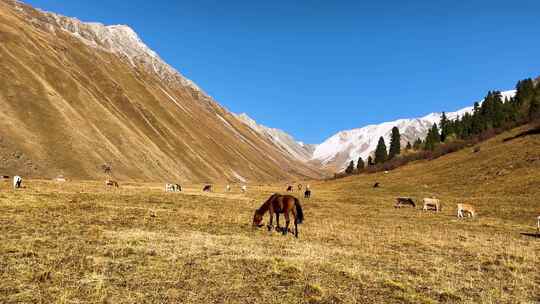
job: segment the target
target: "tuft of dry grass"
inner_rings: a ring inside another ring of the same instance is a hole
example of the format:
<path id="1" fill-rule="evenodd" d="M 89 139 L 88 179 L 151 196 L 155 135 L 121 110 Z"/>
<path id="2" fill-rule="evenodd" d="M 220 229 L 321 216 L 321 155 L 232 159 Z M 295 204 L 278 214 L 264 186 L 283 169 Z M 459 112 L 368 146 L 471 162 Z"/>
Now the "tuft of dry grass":
<path id="1" fill-rule="evenodd" d="M 71 182 L 62 184 L 37 180 L 27 181 L 25 189 L 13 191 L 8 183 L 0 184 L 0 303 L 377 303 L 534 303 L 540 301 L 540 238 L 534 238 L 534 218 L 538 215 L 540 187 L 539 137 L 528 137 L 505 143 L 496 138 L 482 144 L 480 153 L 464 150 L 430 162 L 418 162 L 388 173 L 349 177 L 338 181 L 311 182 L 314 197 L 302 201 L 307 220 L 300 227 L 300 239 L 264 230 L 253 230 L 250 222 L 254 211 L 270 193 L 284 190 L 283 185 L 250 185 L 248 194 L 223 192 L 223 185 L 218 185 L 215 193 L 202 193 L 200 185 L 184 185 L 183 193 L 164 193 L 161 184 L 125 183 L 118 189 L 105 189 L 101 182 Z M 394 198 L 403 194 L 417 199 L 436 196 L 444 203 L 442 213 L 426 212 L 411 208 L 393 209 Z M 456 218 L 455 203 L 471 202 L 479 211 L 479 218 L 460 220 Z M 381 182 L 381 188 L 370 188 L 375 180 Z M 496 173 L 502 169 L 508 170 L 504 176 Z"/>

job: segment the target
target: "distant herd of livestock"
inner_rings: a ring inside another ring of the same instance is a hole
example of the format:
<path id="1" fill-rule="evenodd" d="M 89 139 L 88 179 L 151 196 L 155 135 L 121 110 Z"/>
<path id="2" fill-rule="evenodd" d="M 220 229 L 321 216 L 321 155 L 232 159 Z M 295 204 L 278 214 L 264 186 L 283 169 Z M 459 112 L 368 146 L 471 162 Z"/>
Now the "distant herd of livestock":
<path id="1" fill-rule="evenodd" d="M 463 203 L 459 203 L 457 206 L 457 218 L 464 218 L 466 214 L 468 217 L 476 217 L 476 211 L 473 205 Z M 439 199 L 431 198 L 425 198 L 422 200 L 423 206 L 423 211 L 433 210 L 439 213 L 442 209 L 442 205 Z M 411 207 L 416 208 L 416 204 L 412 198 L 408 197 L 397 197 L 395 207 L 398 208 L 408 205 L 413 206 Z M 540 230 L 540 221 L 539 221 L 538 225 Z M 540 215 L 538 219 L 540 220 Z"/>
<path id="2" fill-rule="evenodd" d="M 457 206 L 457 218 L 464 218 L 465 216 L 474 218 L 476 215 L 476 211 L 473 205 L 463 203 L 459 203 Z M 442 205 L 439 199 L 431 198 L 424 198 L 422 201 L 424 211 L 433 210 L 439 213 L 442 209 Z M 395 208 L 400 208 L 409 205 L 416 209 L 416 202 L 410 197 L 398 197 L 396 200 Z M 181 192 L 182 188 L 179 184 L 169 183 L 165 183 L 165 192 Z M 22 187 L 22 177 L 18 176 L 13 176 L 13 187 L 16 189 Z M 109 179 L 105 181 L 105 186 L 119 188 L 119 182 Z M 311 198 L 311 191 L 309 183 L 305 188 L 304 194 L 304 198 Z M 203 186 L 202 192 L 213 192 L 213 185 L 207 184 Z M 540 234 L 540 215 L 537 218 L 537 233 Z M 294 191 L 293 185 L 288 185 L 285 191 L 290 192 Z M 243 193 L 247 192 L 247 185 L 243 185 L 239 188 Z M 66 181 L 64 177 L 58 177 L 54 180 L 63 182 Z M 303 185 L 298 183 L 297 187 L 298 191 L 303 191 Z M 231 185 L 226 185 L 225 192 L 231 192 Z M 378 188 L 380 183 L 375 183 L 373 187 Z M 10 176 L 2 176 L 3 179 L 7 179 Z"/>

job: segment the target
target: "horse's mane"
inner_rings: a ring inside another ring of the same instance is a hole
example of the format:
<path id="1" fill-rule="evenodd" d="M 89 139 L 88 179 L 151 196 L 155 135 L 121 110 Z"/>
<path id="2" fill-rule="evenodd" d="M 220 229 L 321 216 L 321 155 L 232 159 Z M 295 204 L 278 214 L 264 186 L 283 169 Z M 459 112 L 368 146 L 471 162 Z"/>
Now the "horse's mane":
<path id="1" fill-rule="evenodd" d="M 267 211 L 269 207 L 269 206 L 273 201 L 274 200 L 280 195 L 276 193 L 273 193 L 261 206 L 261 207 L 257 209 L 257 213 L 263 213 Z"/>

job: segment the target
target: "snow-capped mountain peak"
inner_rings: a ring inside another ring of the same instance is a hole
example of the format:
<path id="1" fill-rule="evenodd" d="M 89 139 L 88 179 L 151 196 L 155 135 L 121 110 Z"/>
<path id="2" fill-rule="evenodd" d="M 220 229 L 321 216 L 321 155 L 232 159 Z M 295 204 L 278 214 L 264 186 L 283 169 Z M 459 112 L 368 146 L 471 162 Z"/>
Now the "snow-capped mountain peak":
<path id="1" fill-rule="evenodd" d="M 68 33 L 76 37 L 85 44 L 105 51 L 114 53 L 128 61 L 131 65 L 135 66 L 139 64 L 149 71 L 155 74 L 163 81 L 173 84 L 177 83 L 185 87 L 189 87 L 195 91 L 200 92 L 206 95 L 195 83 L 185 77 L 159 57 L 157 53 L 151 49 L 144 43 L 133 29 L 127 25 L 105 25 L 101 23 L 93 22 L 83 22 L 76 18 L 63 16 L 55 13 L 43 11 L 38 9 L 39 15 L 33 14 L 29 7 L 15 0 L 14 4 L 20 12 L 29 15 L 29 21 L 41 29 L 52 33 L 56 33 L 60 30 Z"/>

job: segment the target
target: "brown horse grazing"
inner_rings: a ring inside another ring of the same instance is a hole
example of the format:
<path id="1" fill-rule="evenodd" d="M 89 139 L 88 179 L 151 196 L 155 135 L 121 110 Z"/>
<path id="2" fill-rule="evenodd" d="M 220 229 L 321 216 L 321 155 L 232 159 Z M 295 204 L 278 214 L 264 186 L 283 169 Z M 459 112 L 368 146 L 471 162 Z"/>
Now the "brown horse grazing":
<path id="1" fill-rule="evenodd" d="M 286 190 L 288 192 L 292 192 L 293 190 L 293 186 L 291 185 L 289 185 Z"/>
<path id="2" fill-rule="evenodd" d="M 211 192 L 212 190 L 212 185 L 206 185 L 204 186 L 202 191 L 205 192 Z"/>
<path id="3" fill-rule="evenodd" d="M 297 188 L 298 186 L 298 191 L 301 191 L 303 187 L 302 184 L 298 184 Z"/>
<path id="4" fill-rule="evenodd" d="M 276 219 L 277 225 L 276 229 L 284 235 L 288 234 L 290 224 L 289 213 L 293 213 L 295 229 L 294 235 L 298 238 L 298 225 L 303 222 L 304 217 L 302 208 L 298 199 L 290 195 L 282 195 L 275 193 L 269 197 L 267 201 L 258 209 L 255 211 L 253 219 L 253 227 L 262 227 L 261 221 L 262 222 L 264 214 L 268 212 L 270 216 L 270 220 L 267 227 L 270 232 L 273 228 L 273 216 L 276 215 Z M 279 225 L 279 214 L 284 214 L 286 225 L 283 229 Z"/>

